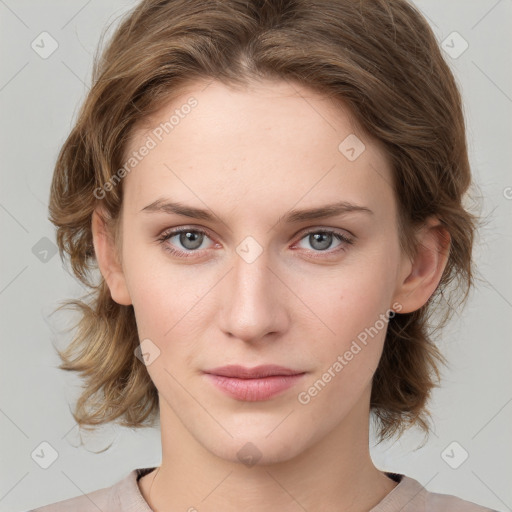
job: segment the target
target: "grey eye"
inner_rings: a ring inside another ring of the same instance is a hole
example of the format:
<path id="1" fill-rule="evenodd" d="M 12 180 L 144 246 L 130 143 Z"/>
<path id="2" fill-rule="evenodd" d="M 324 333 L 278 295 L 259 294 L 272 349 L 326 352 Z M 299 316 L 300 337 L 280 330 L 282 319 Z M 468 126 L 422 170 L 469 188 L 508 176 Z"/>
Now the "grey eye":
<path id="1" fill-rule="evenodd" d="M 333 240 L 333 235 L 329 233 L 312 233 L 308 235 L 309 239 L 308 240 L 313 248 L 320 251 L 325 250 L 329 248 Z"/>
<path id="2" fill-rule="evenodd" d="M 193 230 L 187 230 L 189 231 L 184 231 L 174 236 L 179 236 L 179 242 L 185 249 L 190 250 L 196 250 L 203 244 L 204 234 Z"/>

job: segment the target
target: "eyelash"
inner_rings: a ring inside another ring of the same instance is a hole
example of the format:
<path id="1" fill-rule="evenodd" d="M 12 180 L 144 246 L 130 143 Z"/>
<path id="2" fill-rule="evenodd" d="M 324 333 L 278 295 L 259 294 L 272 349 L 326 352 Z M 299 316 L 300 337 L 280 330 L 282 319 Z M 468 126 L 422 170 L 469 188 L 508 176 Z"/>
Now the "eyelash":
<path id="1" fill-rule="evenodd" d="M 198 228 L 184 228 L 178 228 L 163 233 L 163 234 L 156 240 L 162 244 L 164 249 L 172 255 L 178 257 L 183 257 L 185 258 L 194 257 L 196 252 L 197 253 L 201 251 L 197 250 L 187 252 L 179 250 L 169 246 L 166 242 L 171 238 L 182 233 L 192 232 L 195 233 L 199 233 L 210 238 L 208 234 L 205 230 Z M 311 234 L 326 234 L 333 235 L 336 239 L 345 244 L 352 245 L 355 240 L 337 231 L 318 228 L 320 229 L 312 229 L 304 233 L 299 240 L 299 242 Z M 314 253 L 318 253 L 318 256 L 313 256 L 313 258 L 324 257 L 326 255 L 330 256 L 346 250 L 342 245 L 334 251 L 311 251 Z"/>

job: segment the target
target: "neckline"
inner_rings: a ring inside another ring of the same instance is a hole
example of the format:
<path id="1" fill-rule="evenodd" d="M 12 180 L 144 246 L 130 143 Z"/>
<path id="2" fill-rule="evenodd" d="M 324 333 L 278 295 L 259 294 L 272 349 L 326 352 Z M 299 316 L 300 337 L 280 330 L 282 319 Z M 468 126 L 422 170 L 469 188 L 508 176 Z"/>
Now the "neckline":
<path id="1" fill-rule="evenodd" d="M 393 472 L 383 471 L 386 476 L 398 484 L 375 506 L 377 507 L 387 507 L 391 503 L 398 499 L 398 494 L 408 486 L 408 482 L 413 484 L 417 483 L 403 474 Z M 138 468 L 132 471 L 128 477 L 132 476 L 133 480 L 137 499 L 145 509 L 145 512 L 153 512 L 149 505 L 143 496 L 140 488 L 138 482 L 142 477 L 150 473 L 156 469 L 156 467 L 151 467 L 147 468 Z M 415 487 L 421 487 L 419 484 Z"/>
<path id="2" fill-rule="evenodd" d="M 403 474 L 391 472 L 386 472 L 385 470 L 385 475 L 389 477 L 392 480 L 398 483 L 400 483 L 402 480 L 404 476 Z"/>
<path id="3" fill-rule="evenodd" d="M 137 483 L 143 476 L 145 476 L 156 469 L 156 467 L 151 467 L 147 468 L 139 468 L 135 470 L 136 472 L 136 479 Z M 392 480 L 398 483 L 400 483 L 404 475 L 399 473 L 389 472 L 384 471 L 385 475 Z"/>
<path id="4" fill-rule="evenodd" d="M 136 477 L 136 478 L 137 483 L 140 479 L 141 478 L 156 469 L 156 467 L 152 467 L 148 468 L 141 468 L 135 469 Z"/>

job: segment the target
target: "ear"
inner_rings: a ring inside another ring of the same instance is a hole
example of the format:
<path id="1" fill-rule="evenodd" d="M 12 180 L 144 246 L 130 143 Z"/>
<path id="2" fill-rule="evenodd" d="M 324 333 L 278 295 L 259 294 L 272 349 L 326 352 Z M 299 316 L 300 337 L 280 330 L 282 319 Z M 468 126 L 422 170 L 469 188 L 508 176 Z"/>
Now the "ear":
<path id="1" fill-rule="evenodd" d="M 401 274 L 393 301 L 401 305 L 401 309 L 396 308 L 398 313 L 407 313 L 415 311 L 422 307 L 435 291 L 440 281 L 447 263 L 450 249 L 451 238 L 449 232 L 442 225 L 438 219 L 430 218 L 422 227 L 417 234 L 418 246 L 417 253 L 413 260 L 403 257 L 406 264 L 402 265 Z"/>
<path id="2" fill-rule="evenodd" d="M 97 208 L 93 211 L 92 218 L 92 231 L 94 248 L 96 257 L 100 271 L 108 286 L 113 300 L 120 305 L 130 305 L 132 302 L 128 290 L 123 270 L 119 260 L 113 236 L 109 230 L 101 214 L 103 211 Z"/>

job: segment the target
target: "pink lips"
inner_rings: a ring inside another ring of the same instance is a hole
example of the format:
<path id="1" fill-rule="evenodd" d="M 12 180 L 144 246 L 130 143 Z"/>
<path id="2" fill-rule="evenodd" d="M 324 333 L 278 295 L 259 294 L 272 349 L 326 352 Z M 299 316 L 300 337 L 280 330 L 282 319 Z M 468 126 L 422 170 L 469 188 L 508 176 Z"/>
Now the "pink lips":
<path id="1" fill-rule="evenodd" d="M 273 365 L 264 365 L 253 368 L 247 368 L 237 365 L 229 365 L 208 370 L 204 372 L 207 378 L 222 391 L 234 398 L 245 401 L 258 401 L 267 400 L 289 388 L 298 382 L 306 373 L 279 366 Z"/>

